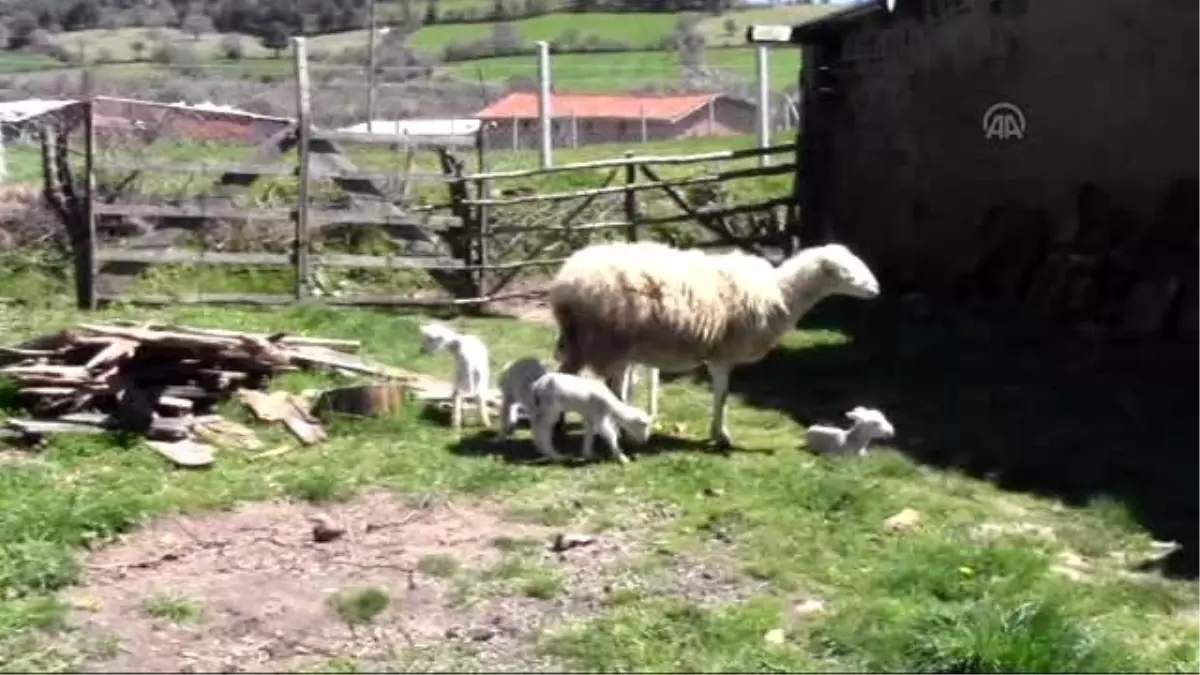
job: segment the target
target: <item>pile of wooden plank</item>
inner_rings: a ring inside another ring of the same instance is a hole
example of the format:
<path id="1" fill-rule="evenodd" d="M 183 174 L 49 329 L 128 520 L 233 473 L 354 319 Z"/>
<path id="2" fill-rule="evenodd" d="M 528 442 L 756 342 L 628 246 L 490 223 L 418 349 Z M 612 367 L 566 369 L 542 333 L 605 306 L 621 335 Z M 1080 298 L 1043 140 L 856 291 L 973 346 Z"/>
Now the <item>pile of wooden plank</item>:
<path id="1" fill-rule="evenodd" d="M 160 451 L 180 464 L 211 464 L 211 454 L 194 439 L 211 437 L 214 428 L 247 441 L 246 428 L 218 418 L 216 405 L 237 395 L 261 420 L 282 422 L 304 443 L 316 443 L 325 437 L 303 400 L 281 392 L 265 393 L 272 376 L 289 370 L 318 369 L 405 383 L 424 379 L 416 373 L 367 362 L 355 355 L 360 346 L 357 342 L 280 334 L 270 335 L 181 326 L 114 322 L 103 324 L 84 324 L 11 347 L 0 347 L 0 378 L 15 381 L 16 405 L 30 413 L 30 419 L 6 419 L 5 436 L 35 441 L 51 433 L 94 433 L 119 429 L 144 436 Z"/>

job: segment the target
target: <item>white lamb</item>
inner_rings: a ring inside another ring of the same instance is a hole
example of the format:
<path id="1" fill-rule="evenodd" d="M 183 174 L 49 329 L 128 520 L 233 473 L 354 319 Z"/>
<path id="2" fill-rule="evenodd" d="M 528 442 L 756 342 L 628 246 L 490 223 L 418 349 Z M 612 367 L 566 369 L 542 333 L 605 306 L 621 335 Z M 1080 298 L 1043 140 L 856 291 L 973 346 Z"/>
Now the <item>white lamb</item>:
<path id="1" fill-rule="evenodd" d="M 462 425 L 464 397 L 473 397 L 477 403 L 481 422 L 484 427 L 490 427 L 487 405 L 490 375 L 489 354 L 487 346 L 475 335 L 461 334 L 442 324 L 436 323 L 425 323 L 420 328 L 422 339 L 422 350 L 428 354 L 446 350 L 455 357 L 455 370 L 452 394 L 452 426 L 457 431 L 461 431 Z"/>
<path id="2" fill-rule="evenodd" d="M 731 370 L 738 364 L 753 363 L 763 358 L 809 309 L 831 294 L 873 299 L 881 292 L 872 271 L 844 245 L 832 244 L 803 249 L 776 268 L 766 259 L 739 252 L 711 255 L 650 242 L 601 244 L 581 249 L 566 260 L 550 286 L 549 298 L 559 330 L 557 349 L 563 372 L 576 373 L 587 367 L 605 378 L 616 392 L 629 364 L 640 363 L 669 372 L 686 372 L 705 364 L 712 382 L 713 406 L 710 435 L 721 448 L 733 445 L 725 420 Z"/>
<path id="3" fill-rule="evenodd" d="M 500 410 L 501 422 L 500 439 L 507 438 L 517 423 L 517 412 L 518 406 L 533 425 L 534 406 L 532 396 L 533 383 L 550 371 L 536 357 L 524 357 L 507 365 L 504 369 L 499 382 L 502 395 Z"/>
<path id="4" fill-rule="evenodd" d="M 877 410 L 858 406 L 845 415 L 855 423 L 848 429 L 844 430 L 833 426 L 817 425 L 808 427 L 805 433 L 807 449 L 818 454 L 854 454 L 860 456 L 866 456 L 868 446 L 872 440 L 890 438 L 894 436 L 894 429 L 883 413 Z"/>
<path id="5" fill-rule="evenodd" d="M 600 434 L 609 446 L 614 459 L 623 464 L 629 463 L 629 458 L 620 450 L 617 426 L 626 430 L 637 444 L 645 443 L 649 436 L 653 420 L 648 414 L 619 400 L 603 381 L 553 371 L 542 376 L 532 385 L 533 412 L 530 416 L 534 431 L 534 442 L 543 455 L 552 460 L 561 461 L 565 457 L 555 449 L 553 442 L 553 428 L 560 416 L 569 411 L 579 413 L 584 421 L 583 457 L 590 460 L 593 456 L 594 435 Z"/>

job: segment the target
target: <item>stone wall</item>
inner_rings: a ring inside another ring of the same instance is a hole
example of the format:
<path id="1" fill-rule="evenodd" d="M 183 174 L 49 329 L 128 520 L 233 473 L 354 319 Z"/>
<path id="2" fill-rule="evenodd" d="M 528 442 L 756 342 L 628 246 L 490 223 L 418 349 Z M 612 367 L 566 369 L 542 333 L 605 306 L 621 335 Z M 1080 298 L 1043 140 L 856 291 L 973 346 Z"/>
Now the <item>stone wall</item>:
<path id="1" fill-rule="evenodd" d="M 1012 299 L 1078 320 L 1112 323 L 1139 330 L 1196 333 L 1197 232 L 1198 62 L 1195 32 L 1199 8 L 1194 0 L 1080 2 L 1068 0 L 900 0 L 896 15 L 876 14 L 844 35 L 834 69 L 839 90 L 826 110 L 835 145 L 831 167 L 830 215 L 834 236 L 856 248 L 898 288 Z M 1014 103 L 1025 117 L 1022 137 L 986 138 L 983 118 L 988 107 L 1000 102 Z"/>

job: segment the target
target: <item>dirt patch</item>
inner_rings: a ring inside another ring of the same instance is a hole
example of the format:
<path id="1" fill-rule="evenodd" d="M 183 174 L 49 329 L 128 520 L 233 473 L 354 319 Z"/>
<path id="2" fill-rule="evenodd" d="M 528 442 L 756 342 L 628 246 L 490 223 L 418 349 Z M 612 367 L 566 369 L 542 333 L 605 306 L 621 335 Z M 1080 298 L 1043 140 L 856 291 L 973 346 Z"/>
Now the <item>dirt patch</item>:
<path id="1" fill-rule="evenodd" d="M 74 622 L 88 638 L 111 638 L 120 646 L 112 659 L 87 658 L 89 670 L 105 672 L 267 672 L 318 666 L 335 657 L 385 667 L 422 654 L 408 666 L 542 671 L 557 668 L 536 651 L 536 638 L 546 628 L 597 615 L 612 604 L 607 599 L 620 588 L 638 587 L 640 596 L 665 594 L 707 603 L 739 599 L 758 589 L 739 585 L 734 576 L 699 561 L 676 556 L 651 574 L 635 573 L 632 563 L 642 549 L 630 530 L 602 535 L 586 545 L 558 554 L 548 545 L 562 529 L 504 519 L 505 508 L 492 503 L 410 505 L 385 492 L 376 492 L 327 509 L 287 502 L 254 503 L 230 513 L 162 519 L 87 557 L 84 584 L 69 593 Z M 386 607 L 369 621 L 355 624 L 337 604 L 365 590 L 387 596 Z M 324 544 L 314 541 L 311 518 L 323 512 L 346 533 Z"/>

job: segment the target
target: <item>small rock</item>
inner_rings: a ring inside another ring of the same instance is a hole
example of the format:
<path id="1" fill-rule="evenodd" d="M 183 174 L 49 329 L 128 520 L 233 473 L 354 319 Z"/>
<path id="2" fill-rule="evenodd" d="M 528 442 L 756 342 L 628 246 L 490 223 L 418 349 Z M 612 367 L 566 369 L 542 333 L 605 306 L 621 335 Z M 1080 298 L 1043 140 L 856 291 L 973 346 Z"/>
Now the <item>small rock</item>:
<path id="1" fill-rule="evenodd" d="M 883 524 L 884 528 L 890 532 L 898 532 L 912 529 L 918 525 L 921 517 L 919 512 L 910 508 L 905 508 L 896 514 L 886 519 Z"/>
<path id="2" fill-rule="evenodd" d="M 467 637 L 471 640 L 477 642 L 484 642 L 489 641 L 495 637 L 497 633 L 496 629 L 490 626 L 478 626 L 472 628 L 467 631 Z"/>
<path id="3" fill-rule="evenodd" d="M 786 639 L 786 635 L 785 630 L 778 628 L 768 631 L 764 636 L 764 641 L 770 645 L 782 645 Z"/>
<path id="4" fill-rule="evenodd" d="M 554 552 L 563 552 L 581 546 L 585 546 L 594 543 L 595 538 L 587 535 L 558 533 L 551 547 Z"/>
<path id="5" fill-rule="evenodd" d="M 732 544 L 734 540 L 732 535 L 728 532 L 724 530 L 718 530 L 713 533 L 713 538 L 722 543 L 727 544 Z"/>
<path id="6" fill-rule="evenodd" d="M 336 540 L 344 535 L 346 530 L 336 525 L 329 516 L 323 514 L 319 514 L 310 519 L 313 524 L 312 531 L 313 540 L 319 543 L 324 543 Z"/>
<path id="7" fill-rule="evenodd" d="M 722 497 L 725 494 L 723 489 L 714 487 L 707 487 L 701 492 L 705 497 L 716 498 Z"/>
<path id="8" fill-rule="evenodd" d="M 805 616 L 819 614 L 825 613 L 825 603 L 819 599 L 811 598 L 793 606 L 792 611 L 796 616 Z"/>
<path id="9" fill-rule="evenodd" d="M 463 636 L 462 629 L 456 626 L 451 626 L 445 630 L 444 634 L 445 638 L 450 639 L 457 639 Z"/>
<path id="10" fill-rule="evenodd" d="M 1031 523 L 983 523 L 974 529 L 976 535 L 984 537 L 993 537 L 1011 535 L 1019 536 L 1026 535 L 1052 542 L 1056 539 L 1055 531 L 1048 526 Z"/>

